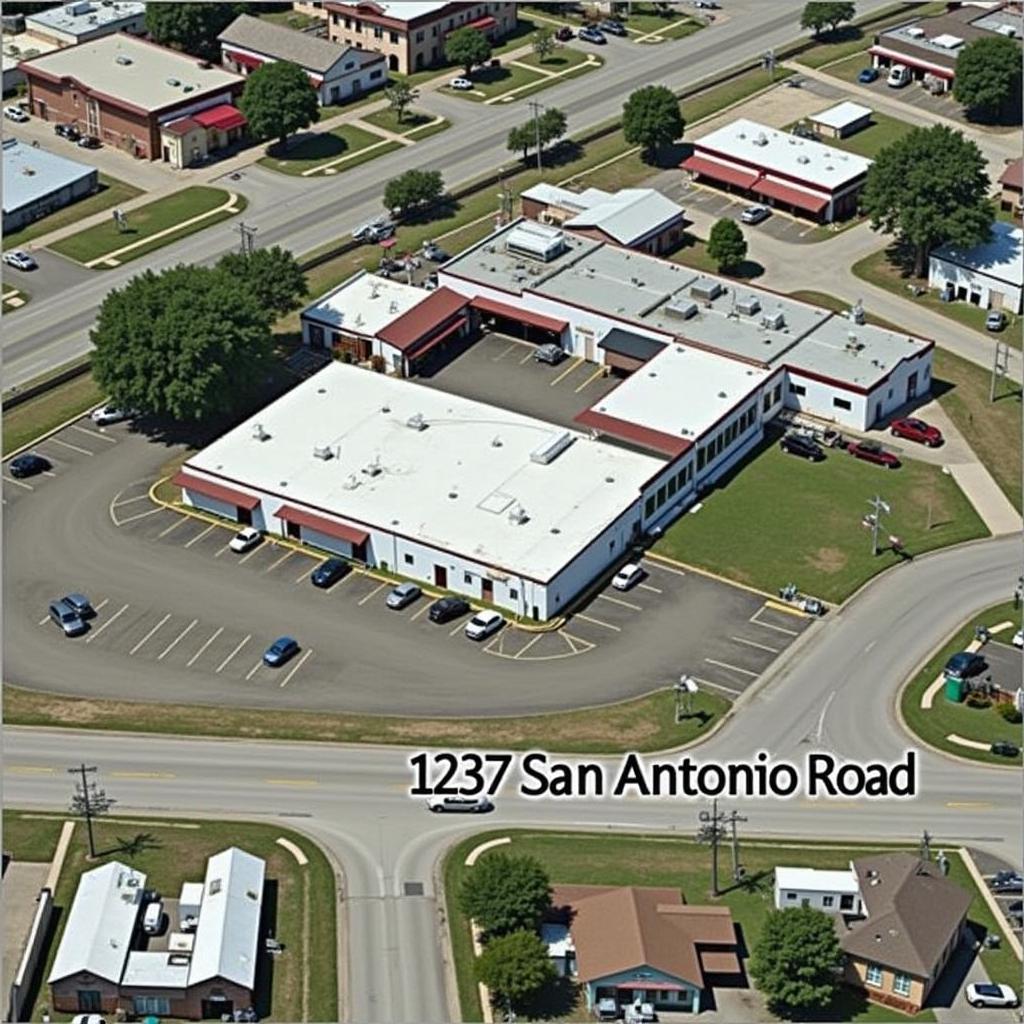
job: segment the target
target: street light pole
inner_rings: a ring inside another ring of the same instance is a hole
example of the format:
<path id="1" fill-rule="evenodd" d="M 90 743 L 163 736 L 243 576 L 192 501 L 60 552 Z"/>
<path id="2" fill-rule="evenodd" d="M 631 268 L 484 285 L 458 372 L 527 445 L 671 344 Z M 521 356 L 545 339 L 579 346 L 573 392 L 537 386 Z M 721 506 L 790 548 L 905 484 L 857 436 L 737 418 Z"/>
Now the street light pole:
<path id="1" fill-rule="evenodd" d="M 877 495 L 867 502 L 872 509 L 870 516 L 872 535 L 872 553 L 874 557 L 879 553 L 878 540 L 882 513 L 888 514 L 892 511 L 889 504 L 883 500 L 880 496 Z"/>

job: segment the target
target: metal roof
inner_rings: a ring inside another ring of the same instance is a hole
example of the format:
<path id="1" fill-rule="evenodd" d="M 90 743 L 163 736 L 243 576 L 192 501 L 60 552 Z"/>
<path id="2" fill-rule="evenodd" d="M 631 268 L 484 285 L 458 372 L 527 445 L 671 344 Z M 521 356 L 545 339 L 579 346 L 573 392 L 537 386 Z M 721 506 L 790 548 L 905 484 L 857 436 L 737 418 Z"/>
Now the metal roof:
<path id="1" fill-rule="evenodd" d="M 988 242 L 966 249 L 950 244 L 942 246 L 932 252 L 931 259 L 945 260 L 980 274 L 990 277 L 1019 288 L 1024 287 L 1024 230 L 1007 222 L 997 221 L 992 224 L 992 237 Z"/>
<path id="2" fill-rule="evenodd" d="M 813 892 L 857 894 L 859 890 L 859 885 L 854 871 L 850 868 L 843 870 L 828 870 L 777 866 L 775 870 L 775 889 L 799 890 Z"/>
<path id="3" fill-rule="evenodd" d="M 368 58 L 373 61 L 385 60 L 382 55 L 334 43 L 311 34 L 298 31 L 246 14 L 240 14 L 217 38 L 223 44 L 239 46 L 277 60 L 292 62 L 309 71 L 324 74 L 349 55 L 360 65 Z"/>
<path id="4" fill-rule="evenodd" d="M 166 988 L 183 989 L 187 987 L 190 968 L 190 957 L 186 954 L 167 951 L 146 951 L 136 950 L 129 954 L 121 983 L 125 987 Z"/>
<path id="5" fill-rule="evenodd" d="M 76 183 L 89 176 L 97 174 L 96 168 L 49 152 L 41 147 L 23 145 L 18 139 L 10 138 L 3 141 L 3 212 L 7 213 L 20 209 Z"/>
<path id="6" fill-rule="evenodd" d="M 655 189 L 625 189 L 589 205 L 581 212 L 565 222 L 566 228 L 594 227 L 624 245 L 628 245 L 673 221 L 680 220 L 683 215 L 683 208 Z"/>
<path id="7" fill-rule="evenodd" d="M 97 3 L 83 0 L 50 8 L 25 16 L 27 30 L 53 30 L 77 36 L 106 28 L 110 31 L 115 31 L 121 22 L 131 21 L 145 15 L 145 2 L 129 2 Z"/>
<path id="8" fill-rule="evenodd" d="M 808 118 L 812 123 L 821 124 L 835 129 L 840 130 L 865 118 L 871 116 L 873 110 L 860 104 L 850 101 L 844 101 L 817 114 L 812 115 Z"/>
<path id="9" fill-rule="evenodd" d="M 650 359 L 666 347 L 666 342 L 646 337 L 624 329 L 614 328 L 597 344 L 599 348 L 625 356 L 646 361 Z"/>

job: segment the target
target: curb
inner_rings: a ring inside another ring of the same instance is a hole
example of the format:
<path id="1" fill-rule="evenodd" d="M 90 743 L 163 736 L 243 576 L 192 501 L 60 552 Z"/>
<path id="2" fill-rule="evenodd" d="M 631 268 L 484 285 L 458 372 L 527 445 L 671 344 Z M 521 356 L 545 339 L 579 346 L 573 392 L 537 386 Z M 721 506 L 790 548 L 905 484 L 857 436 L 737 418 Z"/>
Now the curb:
<path id="1" fill-rule="evenodd" d="M 767 600 L 777 602 L 779 597 L 761 589 L 737 581 L 721 575 L 648 549 L 644 556 L 717 581 L 724 584 L 750 592 Z M 805 613 L 796 612 L 803 618 Z"/>
<path id="2" fill-rule="evenodd" d="M 982 894 L 984 901 L 993 915 L 999 927 L 1019 962 L 1024 956 L 1020 941 L 1008 925 L 1005 916 L 1000 909 L 977 867 L 967 847 L 959 847 L 957 851 L 961 858 L 968 872 Z"/>
<path id="3" fill-rule="evenodd" d="M 5 464 L 10 460 L 27 451 L 56 434 L 107 403 L 107 398 L 80 413 L 38 436 L 24 445 L 3 456 L 2 462 Z"/>

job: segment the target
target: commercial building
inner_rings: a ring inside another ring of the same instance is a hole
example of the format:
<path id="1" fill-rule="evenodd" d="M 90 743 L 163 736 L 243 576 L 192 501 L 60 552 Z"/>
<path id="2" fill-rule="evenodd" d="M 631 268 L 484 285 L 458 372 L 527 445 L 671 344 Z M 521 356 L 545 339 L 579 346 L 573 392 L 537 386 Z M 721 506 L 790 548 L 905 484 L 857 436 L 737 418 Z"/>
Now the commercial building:
<path id="1" fill-rule="evenodd" d="M 389 70 L 407 74 L 444 62 L 445 38 L 458 28 L 473 27 L 494 41 L 500 40 L 514 29 L 517 19 L 515 2 L 468 3 L 452 2 L 395 2 L 391 0 L 326 0 L 324 7 L 327 12 L 329 37 L 332 41 L 381 53 L 386 57 Z"/>
<path id="2" fill-rule="evenodd" d="M 4 97 L 15 90 L 25 82 L 25 76 L 20 66 L 21 62 L 53 51 L 59 48 L 55 43 L 40 39 L 26 32 L 22 31 L 15 33 L 4 33 L 2 39 L 2 89 Z"/>
<path id="3" fill-rule="evenodd" d="M 929 285 L 951 301 L 965 301 L 983 308 L 1001 309 L 1014 313 L 1021 313 L 1024 288 L 1024 231 L 1018 226 L 997 220 L 992 224 L 990 241 L 965 250 L 954 245 L 944 245 L 932 252 L 929 261 Z"/>
<path id="4" fill-rule="evenodd" d="M 585 236 L 658 255 L 673 249 L 681 242 L 684 230 L 684 209 L 657 190 L 647 188 L 625 189 L 613 194 L 593 187 L 579 192 L 542 182 L 524 191 L 521 196 L 523 216 L 542 223 L 559 225 Z"/>
<path id="5" fill-rule="evenodd" d="M 183 166 L 239 139 L 246 122 L 234 105 L 245 80 L 223 68 L 120 32 L 23 62 L 21 66 L 28 82 L 31 113 L 43 120 L 73 123 L 82 133 L 98 137 L 103 143 L 140 159 L 162 159 Z"/>
<path id="6" fill-rule="evenodd" d="M 41 147 L 24 145 L 14 138 L 3 140 L 3 230 L 5 234 L 19 230 L 34 221 L 96 191 L 98 184 L 98 172 L 96 168 L 49 152 Z"/>
<path id="7" fill-rule="evenodd" d="M 1019 217 L 1022 209 L 1022 195 L 1024 195 L 1024 158 L 1019 158 L 1007 165 L 999 179 L 1001 189 L 1000 198 L 1000 205 L 1002 210 L 1012 212 Z"/>
<path id="8" fill-rule="evenodd" d="M 48 41 L 61 48 L 73 46 L 119 32 L 141 35 L 145 33 L 145 3 L 134 0 L 79 0 L 72 3 L 53 7 L 25 16 L 26 32 L 40 39 Z"/>
<path id="9" fill-rule="evenodd" d="M 296 64 L 305 71 L 321 105 L 334 105 L 360 96 L 387 83 L 387 63 L 382 54 L 337 44 L 308 33 L 301 32 L 242 13 L 218 36 L 224 66 L 244 76 L 268 62 L 285 61 Z"/>
<path id="10" fill-rule="evenodd" d="M 845 101 L 807 118 L 811 126 L 819 136 L 830 138 L 845 138 L 867 127 L 871 123 L 872 110 L 862 105 L 849 101 Z"/>
<path id="11" fill-rule="evenodd" d="M 872 160 L 742 118 L 694 140 L 694 152 L 680 165 L 699 180 L 818 221 L 827 223 L 855 214 L 858 198 Z"/>
<path id="12" fill-rule="evenodd" d="M 146 902 L 146 876 L 116 861 L 83 874 L 48 978 L 53 1009 L 63 1013 L 154 1015 L 193 1019 L 219 1019 L 252 1006 L 261 954 L 261 920 L 265 874 L 265 861 L 233 846 L 208 859 L 204 882 L 185 884 L 180 900 L 162 899 L 167 925 L 162 934 L 143 936 L 138 922 Z"/>

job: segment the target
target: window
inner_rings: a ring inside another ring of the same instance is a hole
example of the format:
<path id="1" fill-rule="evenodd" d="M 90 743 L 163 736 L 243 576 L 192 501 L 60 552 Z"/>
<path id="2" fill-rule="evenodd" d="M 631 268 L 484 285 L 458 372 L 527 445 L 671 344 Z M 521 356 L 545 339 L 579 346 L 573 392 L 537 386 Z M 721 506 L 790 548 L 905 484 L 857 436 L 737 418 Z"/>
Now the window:
<path id="1" fill-rule="evenodd" d="M 403 560 L 405 564 L 410 565 L 414 564 L 414 556 L 408 552 L 403 555 Z"/>
<path id="2" fill-rule="evenodd" d="M 678 482 L 677 477 L 674 476 L 669 479 L 667 486 L 667 493 L 669 497 L 672 497 L 676 492 L 678 488 Z"/>
<path id="3" fill-rule="evenodd" d="M 468 572 L 464 572 L 464 584 L 472 584 L 473 580 L 472 574 Z"/>
<path id="4" fill-rule="evenodd" d="M 389 33 L 389 39 L 390 43 L 395 44 L 399 43 L 399 34 L 393 31 Z"/>
<path id="5" fill-rule="evenodd" d="M 649 516 L 653 514 L 655 507 L 655 500 L 653 496 L 646 498 L 645 505 L 645 516 Z"/>
<path id="6" fill-rule="evenodd" d="M 102 1010 L 101 1001 L 101 993 L 96 990 L 78 990 L 77 994 L 78 998 L 78 1008 L 81 1012 L 90 1013 L 98 1013 Z"/>
<path id="7" fill-rule="evenodd" d="M 780 382 L 774 389 L 772 393 L 772 399 L 773 405 L 781 400 L 782 386 Z"/>
<path id="8" fill-rule="evenodd" d="M 657 506 L 659 507 L 663 505 L 666 499 L 666 488 L 663 484 L 657 491 Z"/>
<path id="9" fill-rule="evenodd" d="M 909 975 L 897 972 L 894 976 L 893 987 L 894 993 L 901 996 L 909 996 L 911 989 L 911 979 Z"/>
<path id="10" fill-rule="evenodd" d="M 379 26 L 375 26 L 373 30 L 374 38 L 377 39 L 383 39 L 383 29 Z"/>
<path id="11" fill-rule="evenodd" d="M 790 393 L 798 396 L 802 396 L 806 394 L 806 389 L 804 386 L 790 383 L 789 388 Z"/>
<path id="12" fill-rule="evenodd" d="M 833 406 L 836 408 L 848 411 L 852 408 L 851 402 L 845 399 L 834 397 L 833 400 Z"/>
<path id="13" fill-rule="evenodd" d="M 372 71 L 369 76 L 370 80 L 378 79 L 382 77 L 383 73 L 380 69 Z"/>
<path id="14" fill-rule="evenodd" d="M 831 908 L 834 904 L 834 896 L 830 895 L 823 896 L 822 903 L 823 907 Z"/>
<path id="15" fill-rule="evenodd" d="M 786 897 L 787 901 L 796 901 L 798 895 L 794 892 L 787 892 Z"/>
<path id="16" fill-rule="evenodd" d="M 421 43 L 424 41 L 425 35 L 424 31 L 421 30 L 416 33 L 415 40 L 417 43 Z"/>
<path id="17" fill-rule="evenodd" d="M 876 964 L 871 963 L 866 966 L 865 980 L 866 984 L 877 987 L 881 986 L 882 982 L 883 974 L 881 967 Z"/>
<path id="18" fill-rule="evenodd" d="M 165 1016 L 169 1015 L 169 1002 L 168 998 L 158 997 L 137 996 L 133 999 L 135 1015 L 139 1016 L 148 1015 L 156 1015 Z"/>
<path id="19" fill-rule="evenodd" d="M 697 453 L 697 470 L 699 471 L 704 468 L 706 460 L 706 449 L 702 446 Z"/>
<path id="20" fill-rule="evenodd" d="M 519 595 L 518 590 L 514 588 L 510 588 L 508 592 L 510 600 L 517 600 Z"/>

